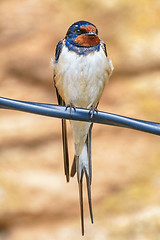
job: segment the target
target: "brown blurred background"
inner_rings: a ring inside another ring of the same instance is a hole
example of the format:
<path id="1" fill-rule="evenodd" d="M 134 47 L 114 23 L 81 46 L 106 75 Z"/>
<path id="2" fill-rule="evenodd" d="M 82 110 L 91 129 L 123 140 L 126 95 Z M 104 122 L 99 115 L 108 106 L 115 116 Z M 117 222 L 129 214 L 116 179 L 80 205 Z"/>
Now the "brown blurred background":
<path id="1" fill-rule="evenodd" d="M 69 26 L 74 22 L 80 20 L 87 20 L 92 22 L 98 27 L 100 37 L 106 42 L 109 55 L 112 59 L 114 67 L 114 72 L 100 102 L 99 109 L 110 112 L 132 117 L 159 122 L 160 116 L 160 0 L 155 0 L 49 0 L 0 0 L 0 96 L 22 100 L 57 103 L 52 78 L 52 68 L 49 61 L 54 55 L 55 46 L 60 39 L 64 37 Z M 77 179 L 71 179 L 70 183 L 66 185 L 63 168 L 60 120 L 14 111 L 0 110 L 0 239 L 15 240 L 46 240 L 81 239 Z M 85 239 L 114 240 L 160 240 L 160 137 L 132 130 L 95 124 L 93 132 L 92 150 L 93 168 L 93 176 L 92 193 L 95 225 L 90 224 L 87 202 L 85 197 Z M 70 157 L 71 161 L 73 157 L 73 147 L 72 136 L 70 131 L 69 142 L 71 151 Z"/>

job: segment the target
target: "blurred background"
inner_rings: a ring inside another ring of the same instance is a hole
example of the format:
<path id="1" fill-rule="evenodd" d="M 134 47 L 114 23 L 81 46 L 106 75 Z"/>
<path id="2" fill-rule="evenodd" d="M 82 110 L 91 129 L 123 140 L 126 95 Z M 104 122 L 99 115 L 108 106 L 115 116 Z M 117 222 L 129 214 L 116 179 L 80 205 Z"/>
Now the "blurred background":
<path id="1" fill-rule="evenodd" d="M 100 37 L 106 42 L 109 56 L 113 59 L 114 71 L 109 83 L 106 87 L 99 105 L 99 110 L 106 111 L 130 117 L 159 122 L 160 118 L 160 0 L 46 0 L 0 0 L 0 96 L 21 100 L 36 101 L 50 103 L 57 103 L 52 77 L 52 69 L 50 61 L 54 54 L 56 43 L 64 37 L 69 26 L 74 22 L 80 20 L 87 20 L 95 24 L 99 30 Z M 81 239 L 80 220 L 77 179 L 73 178 L 68 185 L 65 181 L 63 166 L 61 132 L 61 120 L 14 111 L 0 110 L 0 240 L 46 240 Z M 160 137 L 132 130 L 95 124 L 93 130 L 92 152 L 93 168 L 93 175 L 92 192 L 94 215 L 94 225 L 90 224 L 86 192 L 85 193 L 85 235 L 82 239 L 117 240 L 160 240 Z M 70 160 L 73 161 L 73 149 L 72 134 L 68 123 L 69 134 Z"/>

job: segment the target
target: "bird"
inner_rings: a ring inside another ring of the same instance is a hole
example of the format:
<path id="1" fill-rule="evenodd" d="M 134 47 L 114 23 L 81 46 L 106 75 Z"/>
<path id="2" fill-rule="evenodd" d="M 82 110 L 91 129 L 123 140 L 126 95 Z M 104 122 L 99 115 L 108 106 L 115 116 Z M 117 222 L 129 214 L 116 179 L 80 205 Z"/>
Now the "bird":
<path id="1" fill-rule="evenodd" d="M 72 117 L 72 111 L 76 111 L 76 107 L 89 109 L 90 118 L 92 118 L 97 110 L 97 107 L 104 88 L 112 73 L 113 69 L 112 61 L 108 56 L 105 43 L 99 39 L 97 27 L 93 24 L 87 21 L 82 20 L 74 23 L 70 26 L 64 38 L 59 41 L 56 47 L 55 53 L 55 57 L 53 60 L 53 76 L 58 102 L 59 105 L 66 106 L 66 109 L 70 107 L 70 113 Z M 73 137 L 75 153 L 70 173 L 69 170 L 69 156 L 66 120 L 62 118 L 62 134 L 63 146 L 64 168 L 67 183 L 77 172 L 77 177 L 79 189 L 81 224 L 82 235 L 84 235 L 84 225 L 83 202 L 83 177 L 85 174 L 90 216 L 92 224 L 93 222 L 93 215 L 91 197 L 92 166 L 91 165 L 91 133 L 93 124 L 90 122 L 83 122 L 71 120 L 70 121 Z"/>

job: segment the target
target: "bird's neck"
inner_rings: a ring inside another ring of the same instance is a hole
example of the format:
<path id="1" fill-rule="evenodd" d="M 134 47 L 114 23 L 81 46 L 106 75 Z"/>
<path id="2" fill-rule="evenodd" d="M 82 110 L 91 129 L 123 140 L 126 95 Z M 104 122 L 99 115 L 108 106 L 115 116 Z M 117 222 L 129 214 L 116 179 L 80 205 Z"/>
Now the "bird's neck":
<path id="1" fill-rule="evenodd" d="M 98 45 L 92 46 L 82 46 L 78 43 L 74 42 L 74 41 L 69 39 L 65 39 L 65 45 L 68 49 L 69 51 L 73 51 L 77 53 L 79 55 L 86 55 L 95 51 L 99 51 L 100 49 L 100 43 L 96 44 Z"/>

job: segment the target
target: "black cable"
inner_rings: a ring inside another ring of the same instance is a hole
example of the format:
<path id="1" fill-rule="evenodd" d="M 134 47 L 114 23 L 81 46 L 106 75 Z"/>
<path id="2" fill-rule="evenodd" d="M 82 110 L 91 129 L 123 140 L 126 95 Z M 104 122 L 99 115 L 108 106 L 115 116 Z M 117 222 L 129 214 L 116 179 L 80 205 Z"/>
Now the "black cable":
<path id="1" fill-rule="evenodd" d="M 72 117 L 70 114 L 70 109 L 67 109 L 63 106 L 56 105 L 52 104 L 40 103 L 34 102 L 20 101 L 6 98 L 0 97 L 0 107 L 1 109 L 5 109 L 16 110 L 26 112 L 42 115 L 52 117 L 68 119 L 91 122 L 109 125 L 128 128 L 137 130 L 158 135 L 160 135 L 160 123 L 153 122 L 136 119 L 131 118 L 105 112 L 100 112 L 102 111 L 95 112 L 93 118 L 90 117 L 90 115 L 89 110 L 85 109 L 76 108 L 76 112 L 73 108 L 72 113 Z"/>

